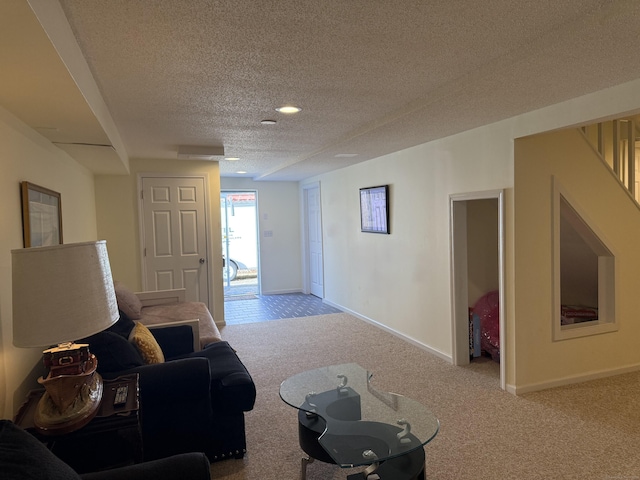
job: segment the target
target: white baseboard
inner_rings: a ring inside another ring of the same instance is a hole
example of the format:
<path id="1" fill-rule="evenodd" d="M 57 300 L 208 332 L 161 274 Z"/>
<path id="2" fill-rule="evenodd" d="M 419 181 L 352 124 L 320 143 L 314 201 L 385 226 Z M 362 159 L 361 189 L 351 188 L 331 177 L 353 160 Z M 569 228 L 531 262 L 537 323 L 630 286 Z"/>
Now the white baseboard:
<path id="1" fill-rule="evenodd" d="M 628 373 L 635 372 L 640 370 L 640 364 L 636 364 L 623 367 L 586 373 L 562 378 L 554 380 L 521 386 L 507 385 L 507 391 L 516 395 L 518 395 L 547 389 L 575 384 Z"/>
<path id="2" fill-rule="evenodd" d="M 452 364 L 453 364 L 452 356 L 431 347 L 413 338 L 386 326 L 368 317 L 362 315 L 343 306 L 336 304 L 325 299 L 323 302 L 333 307 L 341 310 L 376 327 L 381 329 L 410 343 Z"/>
<path id="3" fill-rule="evenodd" d="M 640 370 L 640 364 L 635 364 L 617 368 L 586 373 L 538 383 L 520 386 L 509 384 L 505 385 L 505 390 L 509 393 L 515 395 L 520 395 L 532 392 L 584 382 L 634 372 Z M 324 303 L 328 304 L 400 338 L 444 360 L 452 364 L 453 360 L 452 356 L 444 353 L 380 323 L 370 318 L 349 309 L 343 306 L 327 300 L 323 300 Z"/>
<path id="4" fill-rule="evenodd" d="M 287 294 L 298 293 L 302 293 L 302 289 L 294 289 L 292 290 L 277 290 L 265 291 L 263 290 L 261 294 L 264 295 L 270 295 Z"/>

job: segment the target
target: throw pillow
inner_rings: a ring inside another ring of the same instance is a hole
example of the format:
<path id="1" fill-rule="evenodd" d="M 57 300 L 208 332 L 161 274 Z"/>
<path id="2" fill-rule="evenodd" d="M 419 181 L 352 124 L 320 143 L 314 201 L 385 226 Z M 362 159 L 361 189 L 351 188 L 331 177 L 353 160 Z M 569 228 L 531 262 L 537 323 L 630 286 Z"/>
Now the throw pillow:
<path id="1" fill-rule="evenodd" d="M 135 326 L 130 335 L 129 341 L 135 345 L 143 360 L 147 364 L 163 363 L 165 361 L 163 353 L 159 345 L 148 328 L 140 322 L 135 322 Z"/>
<path id="2" fill-rule="evenodd" d="M 104 331 L 79 341 L 79 343 L 87 343 L 91 352 L 96 356 L 98 362 L 97 369 L 99 373 L 116 373 L 143 365 L 143 360 L 136 347 L 125 338 L 119 334 L 109 331 Z"/>
<path id="3" fill-rule="evenodd" d="M 141 318 L 141 313 L 142 305 L 138 297 L 133 292 L 120 282 L 116 281 L 114 283 L 114 288 L 119 309 L 123 311 L 127 317 L 134 320 Z"/>
<path id="4" fill-rule="evenodd" d="M 30 434 L 8 420 L 0 420 L 0 468 L 2 480 L 21 480 L 25 479 L 44 480 L 80 480 L 80 476 L 75 471 L 46 448 L 43 444 Z"/>

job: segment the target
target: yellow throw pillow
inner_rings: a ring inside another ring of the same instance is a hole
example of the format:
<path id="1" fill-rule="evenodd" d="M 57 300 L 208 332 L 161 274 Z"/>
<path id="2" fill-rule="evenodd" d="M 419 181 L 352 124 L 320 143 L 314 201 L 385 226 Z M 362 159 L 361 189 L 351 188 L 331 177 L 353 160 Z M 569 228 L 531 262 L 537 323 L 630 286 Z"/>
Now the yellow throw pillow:
<path id="1" fill-rule="evenodd" d="M 163 353 L 159 345 L 148 328 L 137 320 L 134 327 L 129 336 L 129 340 L 138 350 L 145 364 L 151 364 L 162 363 L 165 361 Z"/>

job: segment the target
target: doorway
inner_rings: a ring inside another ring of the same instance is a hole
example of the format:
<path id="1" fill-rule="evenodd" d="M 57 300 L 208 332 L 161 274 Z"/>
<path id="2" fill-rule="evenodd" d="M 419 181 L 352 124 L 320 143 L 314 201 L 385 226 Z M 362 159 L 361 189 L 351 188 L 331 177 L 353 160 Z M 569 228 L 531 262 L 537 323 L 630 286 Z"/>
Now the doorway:
<path id="1" fill-rule="evenodd" d="M 255 298 L 260 293 L 259 276 L 257 192 L 253 191 L 223 190 L 220 195 L 223 272 L 224 293 L 225 301 L 239 300 Z"/>
<path id="2" fill-rule="evenodd" d="M 478 301 L 485 305 L 488 299 L 497 302 L 495 316 L 497 316 L 493 344 L 496 350 L 491 357 L 500 362 L 500 387 L 506 389 L 506 362 L 504 342 L 505 337 L 504 328 L 504 217 L 503 190 L 454 195 L 450 197 L 451 262 L 452 278 L 452 319 L 453 357 L 454 365 L 468 365 L 473 357 L 473 344 L 484 337 L 473 334 L 473 322 L 470 318 L 470 310 Z"/>

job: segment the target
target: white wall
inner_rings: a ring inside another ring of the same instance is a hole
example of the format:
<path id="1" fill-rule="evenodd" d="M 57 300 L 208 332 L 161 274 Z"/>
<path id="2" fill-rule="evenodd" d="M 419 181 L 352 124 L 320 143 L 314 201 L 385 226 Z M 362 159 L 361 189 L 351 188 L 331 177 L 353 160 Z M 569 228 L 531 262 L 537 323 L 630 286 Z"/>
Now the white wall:
<path id="1" fill-rule="evenodd" d="M 514 138 L 614 117 L 640 110 L 640 79 L 450 137 L 428 143 L 337 171 L 305 180 L 303 184 L 319 181 L 321 186 L 324 249 L 325 301 L 391 329 L 446 358 L 452 355 L 449 216 L 449 195 L 499 189 L 505 189 L 505 284 L 506 310 L 505 354 L 507 388 L 514 392 L 521 382 L 528 385 L 532 382 L 541 387 L 558 378 L 558 373 L 548 369 L 538 374 L 534 358 L 514 354 L 527 339 L 515 336 L 519 317 L 515 306 L 514 241 L 514 193 Z M 363 186 L 391 184 L 391 236 L 364 234 L 359 231 L 358 190 Z M 545 236 L 538 241 L 551 242 Z M 551 288 L 544 283 L 538 288 Z M 529 332 L 545 335 L 549 332 Z"/>
<path id="2" fill-rule="evenodd" d="M 255 182 L 250 179 L 231 177 L 221 177 L 220 182 L 221 190 L 254 190 L 258 192 L 257 197 L 258 232 L 261 284 L 262 294 L 272 294 L 298 292 L 302 290 L 301 237 L 299 210 L 298 182 Z M 265 236 L 265 231 L 271 232 L 271 236 Z"/>
<path id="3" fill-rule="evenodd" d="M 321 188 L 324 243 L 325 293 L 326 301 L 397 331 L 447 358 L 452 355 L 450 286 L 449 194 L 508 188 L 512 188 L 512 143 L 509 137 L 508 125 L 498 124 L 416 147 L 314 178 L 308 181 L 320 181 Z M 390 184 L 390 235 L 360 233 L 358 195 L 359 187 Z"/>
<path id="4" fill-rule="evenodd" d="M 25 125 L 0 106 L 0 202 L 2 213 L 0 217 L 0 415 L 4 418 L 11 418 L 24 399 L 28 390 L 36 387 L 35 378 L 44 372 L 40 366 L 42 349 L 13 348 L 12 331 L 11 249 L 23 248 L 21 206 L 19 185 L 21 181 L 28 181 L 61 193 L 64 243 L 69 243 L 96 240 L 96 225 L 93 176 L 62 151 Z"/>

